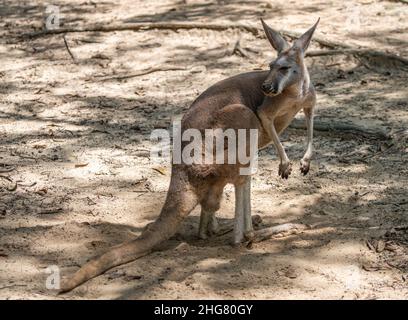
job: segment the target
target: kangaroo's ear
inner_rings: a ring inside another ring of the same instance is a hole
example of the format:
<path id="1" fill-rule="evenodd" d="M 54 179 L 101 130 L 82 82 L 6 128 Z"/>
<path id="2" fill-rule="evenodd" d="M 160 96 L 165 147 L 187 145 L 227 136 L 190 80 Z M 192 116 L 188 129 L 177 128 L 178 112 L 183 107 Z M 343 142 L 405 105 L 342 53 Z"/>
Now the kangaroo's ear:
<path id="1" fill-rule="evenodd" d="M 294 46 L 298 47 L 299 48 L 304 52 L 306 51 L 309 45 L 315 30 L 320 20 L 320 18 L 318 18 L 317 22 L 307 31 L 299 38 L 295 41 Z"/>
<path id="2" fill-rule="evenodd" d="M 289 48 L 289 46 L 285 39 L 280 35 L 280 33 L 271 28 L 261 19 L 262 24 L 266 35 L 273 48 L 279 53 L 284 50 Z"/>

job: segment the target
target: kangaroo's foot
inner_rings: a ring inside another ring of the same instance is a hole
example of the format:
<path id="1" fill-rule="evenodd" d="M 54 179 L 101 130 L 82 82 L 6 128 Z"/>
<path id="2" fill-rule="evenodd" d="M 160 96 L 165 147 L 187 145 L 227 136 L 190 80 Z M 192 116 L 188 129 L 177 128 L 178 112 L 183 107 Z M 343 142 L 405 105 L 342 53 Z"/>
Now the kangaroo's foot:
<path id="1" fill-rule="evenodd" d="M 218 219 L 213 215 L 207 227 L 207 233 L 210 235 L 215 235 L 217 234 L 219 230 L 219 226 Z"/>
<path id="2" fill-rule="evenodd" d="M 279 168 L 279 173 L 278 171 L 279 176 L 280 176 L 285 179 L 289 179 L 288 178 L 292 171 L 292 164 L 288 161 L 289 162 L 284 162 L 280 163 Z"/>
<path id="3" fill-rule="evenodd" d="M 305 175 L 309 172 L 310 166 L 310 160 L 306 159 L 301 159 L 300 164 L 300 170 L 303 175 Z"/>
<path id="4" fill-rule="evenodd" d="M 215 229 L 209 230 L 205 235 L 206 239 L 210 236 L 217 236 L 217 237 L 225 235 L 232 232 L 234 229 L 235 222 L 234 220 L 230 220 L 222 223 L 218 223 L 217 228 Z M 262 218 L 258 215 L 254 215 L 253 217 L 252 215 L 252 223 L 257 229 L 259 226 L 262 222 Z M 254 230 L 244 230 L 244 238 L 246 239 L 247 235 Z M 244 239 L 241 240 L 244 241 Z"/>
<path id="5" fill-rule="evenodd" d="M 198 235 L 200 239 L 206 239 L 210 236 L 212 236 L 217 234 L 219 230 L 219 226 L 217 218 L 216 218 L 214 213 L 212 213 L 202 212 L 200 222 L 199 231 Z"/>
<path id="6" fill-rule="evenodd" d="M 199 235 L 201 239 L 206 239 L 209 235 L 210 237 L 213 236 L 218 235 L 220 231 L 221 231 L 219 226 L 218 219 L 217 219 L 214 214 L 210 219 L 209 223 L 207 224 L 207 228 L 202 230 L 200 230 L 200 234 Z"/>

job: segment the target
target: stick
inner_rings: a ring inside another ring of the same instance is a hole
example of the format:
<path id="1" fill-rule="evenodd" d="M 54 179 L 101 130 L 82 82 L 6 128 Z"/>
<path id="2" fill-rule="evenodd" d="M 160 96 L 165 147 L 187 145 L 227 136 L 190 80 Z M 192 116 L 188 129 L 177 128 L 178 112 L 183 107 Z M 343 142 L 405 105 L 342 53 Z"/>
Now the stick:
<path id="1" fill-rule="evenodd" d="M 10 284 L 12 285 L 8 285 L 0 287 L 0 290 L 5 289 L 16 287 L 24 287 L 27 285 L 23 284 Z"/>
<path id="2" fill-rule="evenodd" d="M 104 82 L 102 81 L 118 80 L 122 80 L 140 76 L 145 75 L 156 72 L 165 71 L 183 70 L 187 70 L 185 68 L 177 67 L 154 67 L 137 73 L 125 75 L 113 76 L 105 77 L 98 80 L 96 81 Z"/>
<path id="3" fill-rule="evenodd" d="M 114 25 L 93 25 L 82 27 L 75 27 L 46 30 L 22 34 L 21 37 L 26 38 L 33 38 L 55 34 L 62 34 L 78 32 L 103 32 L 126 31 L 130 31 L 151 30 L 155 29 L 164 30 L 178 30 L 205 29 L 217 31 L 223 31 L 231 29 L 236 29 L 246 31 L 256 36 L 265 37 L 261 28 L 240 24 L 227 24 L 181 23 L 151 22 L 153 23 L 137 23 Z M 338 47 L 342 48 L 346 48 L 350 47 L 341 43 L 332 41 L 314 36 L 313 40 L 326 47 L 334 48 Z M 280 30 L 281 34 L 292 39 L 296 39 L 300 37 L 302 33 L 284 30 Z"/>
<path id="4" fill-rule="evenodd" d="M 178 30 L 205 29 L 217 31 L 224 31 L 230 29 L 236 29 L 245 31 L 260 37 L 265 38 L 263 31 L 259 27 L 240 24 L 217 24 L 195 23 L 177 23 L 155 22 L 150 23 L 135 23 L 115 25 L 93 25 L 82 27 L 75 27 L 46 30 L 22 34 L 21 37 L 26 38 L 32 38 L 55 34 L 62 34 L 78 32 L 102 32 L 125 31 L 130 31 L 151 30 L 155 29 L 164 30 Z M 351 48 L 351 47 L 340 42 L 331 41 L 314 35 L 313 40 L 323 46 L 331 48 Z M 284 30 L 279 30 L 282 35 L 292 39 L 298 39 L 303 33 Z"/>
<path id="5" fill-rule="evenodd" d="M 354 55 L 366 57 L 382 58 L 383 59 L 394 60 L 408 66 L 408 60 L 404 58 L 397 55 L 383 52 L 375 50 L 365 49 L 339 49 L 335 50 L 330 50 L 326 51 L 324 50 L 320 50 L 310 51 L 306 53 L 306 57 L 328 56 L 337 55 Z"/>
<path id="6" fill-rule="evenodd" d="M 370 128 L 356 125 L 349 123 L 342 122 L 338 121 L 334 122 L 326 120 L 314 120 L 314 131 L 330 132 L 353 133 L 365 136 L 366 137 L 374 137 L 379 138 L 385 140 L 391 139 L 391 135 L 382 128 Z M 288 128 L 299 129 L 306 129 L 305 119 L 300 118 L 294 118 Z"/>
<path id="7" fill-rule="evenodd" d="M 247 240 L 251 243 L 255 243 L 270 239 L 274 236 L 284 237 L 290 235 L 297 234 L 309 228 L 308 226 L 301 224 L 287 223 L 280 225 L 253 231 L 250 236 L 249 234 Z"/>
<path id="8" fill-rule="evenodd" d="M 155 22 L 151 23 L 135 23 L 115 25 L 93 25 L 82 27 L 77 27 L 63 28 L 27 33 L 21 35 L 22 38 L 32 38 L 55 34 L 62 34 L 78 32 L 102 32 L 125 31 L 130 31 L 151 30 L 155 29 L 164 30 L 178 30 L 205 29 L 219 31 L 224 31 L 230 29 L 236 29 L 248 32 L 257 37 L 266 38 L 262 31 L 262 30 L 257 27 L 240 24 L 215 24 L 183 23 L 174 23 Z M 312 41 L 319 43 L 321 46 L 333 49 L 349 49 L 354 52 L 355 55 L 372 56 L 377 56 L 385 57 L 388 59 L 396 60 L 405 64 L 407 60 L 396 55 L 389 54 L 379 51 L 374 51 L 366 49 L 357 49 L 343 43 L 329 40 L 318 36 L 314 36 Z M 284 30 L 280 30 L 280 33 L 284 36 L 292 39 L 296 39 L 300 37 L 302 33 Z M 337 53 L 333 52 L 330 54 L 342 54 L 341 51 L 337 51 Z"/>
<path id="9" fill-rule="evenodd" d="M 22 37 L 27 38 L 33 38 L 53 34 L 61 34 L 77 32 L 102 32 L 125 31 L 137 31 L 141 30 L 164 29 L 176 30 L 183 29 L 187 30 L 194 29 L 206 29 L 220 31 L 224 31 L 230 29 L 240 29 L 251 33 L 257 36 L 260 30 L 256 27 L 238 24 L 232 25 L 209 24 L 185 23 L 176 23 L 156 22 L 151 23 L 137 23 L 114 25 L 94 25 L 82 27 L 58 28 L 60 29 L 45 30 L 23 34 Z"/>
<path id="10" fill-rule="evenodd" d="M 68 45 L 65 35 L 63 35 L 63 38 L 65 46 L 69 54 L 74 62 L 76 63 L 76 60 Z"/>

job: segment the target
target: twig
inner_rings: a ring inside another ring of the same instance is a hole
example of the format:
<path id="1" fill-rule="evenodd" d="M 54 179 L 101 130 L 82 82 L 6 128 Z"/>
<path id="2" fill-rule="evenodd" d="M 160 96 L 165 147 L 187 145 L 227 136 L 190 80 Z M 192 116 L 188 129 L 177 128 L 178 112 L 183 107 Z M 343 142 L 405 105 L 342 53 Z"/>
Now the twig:
<path id="1" fill-rule="evenodd" d="M 240 39 L 241 41 L 240 37 L 236 42 L 233 49 L 229 55 L 233 55 L 236 54 L 242 57 L 248 58 L 248 55 L 241 46 L 240 43 Z"/>
<path id="2" fill-rule="evenodd" d="M 0 287 L 0 290 L 9 288 L 18 287 L 24 287 L 27 285 L 23 284 L 10 284 L 12 285 L 8 285 Z"/>
<path id="3" fill-rule="evenodd" d="M 383 129 L 379 128 L 369 128 L 361 126 L 343 122 L 337 121 L 336 122 L 318 119 L 314 121 L 314 131 L 331 132 L 352 133 L 358 134 L 367 137 L 374 137 L 379 138 L 385 140 L 391 139 L 391 135 Z M 306 129 L 305 119 L 300 118 L 295 118 L 289 126 L 290 128 L 297 129 Z"/>
<path id="4" fill-rule="evenodd" d="M 29 184 L 23 184 L 19 183 L 19 186 L 22 187 L 32 187 L 36 185 L 38 183 L 34 181 L 35 182 L 33 182 Z"/>
<path id="5" fill-rule="evenodd" d="M 12 179 L 10 177 L 6 176 L 0 175 L 0 178 L 6 179 L 7 181 L 12 182 Z"/>
<path id="6" fill-rule="evenodd" d="M 64 210 L 62 209 L 64 208 L 59 207 L 58 208 L 54 208 L 42 209 L 42 210 L 37 212 L 37 214 L 46 214 L 44 215 L 49 214 L 53 214 L 58 213 Z"/>
<path id="7" fill-rule="evenodd" d="M 112 135 L 112 133 L 108 131 L 104 130 L 96 129 L 93 130 L 89 133 L 102 133 Z"/>
<path id="8" fill-rule="evenodd" d="M 97 80 L 102 82 L 103 81 L 118 80 L 122 80 L 131 78 L 145 75 L 156 72 L 167 71 L 182 70 L 186 70 L 185 68 L 179 67 L 154 67 L 143 71 L 136 73 L 124 75 L 107 77 Z"/>
<path id="9" fill-rule="evenodd" d="M 366 155 L 362 157 L 361 156 L 361 160 L 367 160 L 373 158 L 377 156 L 386 154 L 387 152 L 391 151 L 394 145 L 395 144 L 390 144 L 387 148 L 381 151 L 373 153 L 373 154 Z"/>
<path id="10" fill-rule="evenodd" d="M 74 62 L 76 63 L 76 59 L 70 49 L 67 42 L 65 35 L 63 35 L 63 38 L 65 46 L 69 54 Z"/>

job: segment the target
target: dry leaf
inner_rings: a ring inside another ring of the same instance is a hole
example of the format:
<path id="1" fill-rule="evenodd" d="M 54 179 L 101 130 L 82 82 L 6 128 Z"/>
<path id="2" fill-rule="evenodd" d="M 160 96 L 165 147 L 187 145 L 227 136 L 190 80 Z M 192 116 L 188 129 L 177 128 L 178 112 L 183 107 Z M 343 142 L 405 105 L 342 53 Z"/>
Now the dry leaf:
<path id="1" fill-rule="evenodd" d="M 399 246 L 398 245 L 394 243 L 389 242 L 387 243 L 386 244 L 384 249 L 388 251 L 394 252 L 398 250 Z"/>
<path id="2" fill-rule="evenodd" d="M 89 163 L 77 163 L 79 164 L 75 164 L 75 168 L 78 168 L 87 166 Z"/>
<path id="3" fill-rule="evenodd" d="M 380 253 L 380 252 L 384 251 L 385 247 L 385 242 L 383 240 L 379 240 L 377 243 L 376 248 L 376 252 Z"/>
<path id="4" fill-rule="evenodd" d="M 289 269 L 285 274 L 285 276 L 291 279 L 294 279 L 298 277 L 298 275 L 294 269 Z"/>
<path id="5" fill-rule="evenodd" d="M 163 167 L 153 167 L 152 169 L 158 172 L 163 175 L 166 175 L 166 169 Z"/>
<path id="6" fill-rule="evenodd" d="M 391 268 L 387 266 L 382 264 L 382 265 L 378 263 L 374 262 L 367 262 L 362 265 L 362 268 L 366 271 L 371 272 L 373 271 L 386 270 Z"/>
<path id="7" fill-rule="evenodd" d="M 40 195 L 45 195 L 48 191 L 46 187 L 44 187 L 42 188 L 37 190 L 34 192 Z"/>

